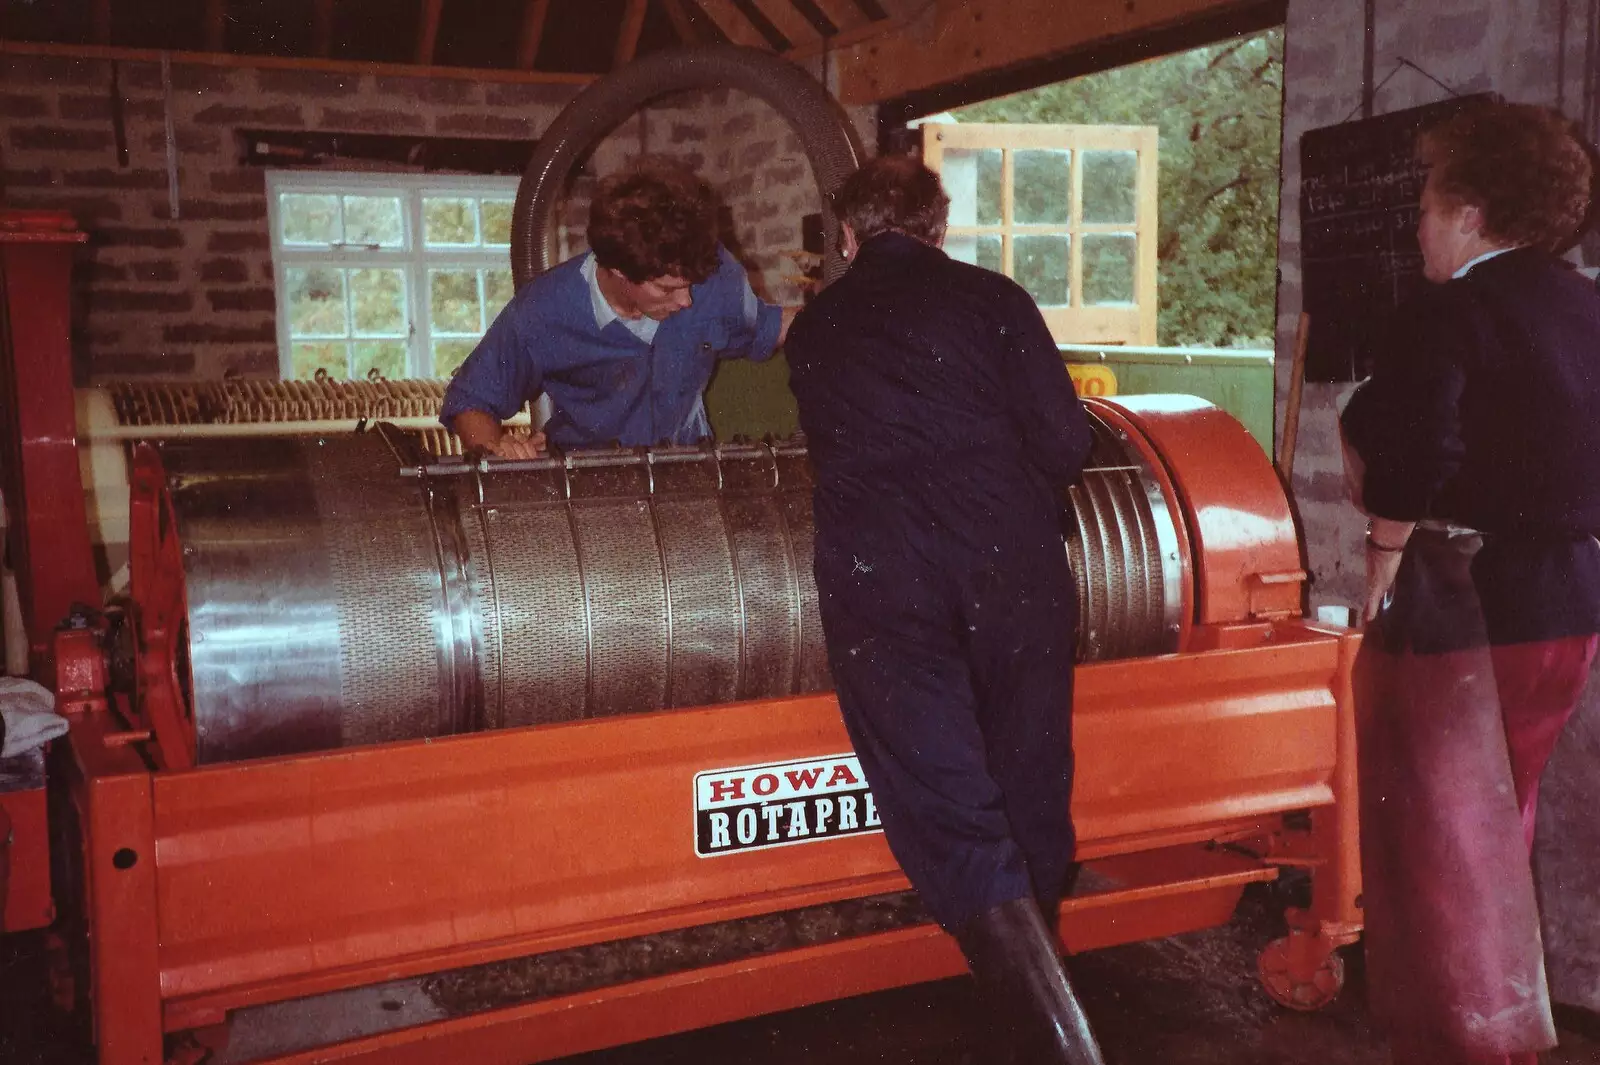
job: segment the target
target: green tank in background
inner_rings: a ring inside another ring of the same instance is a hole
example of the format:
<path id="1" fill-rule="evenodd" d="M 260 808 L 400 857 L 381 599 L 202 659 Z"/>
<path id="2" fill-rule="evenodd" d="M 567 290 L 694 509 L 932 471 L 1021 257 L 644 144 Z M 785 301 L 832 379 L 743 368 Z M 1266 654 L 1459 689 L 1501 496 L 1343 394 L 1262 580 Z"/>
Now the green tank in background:
<path id="1" fill-rule="evenodd" d="M 1059 346 L 1082 395 L 1126 395 L 1168 393 L 1195 395 L 1214 403 L 1242 422 L 1270 457 L 1273 453 L 1274 423 L 1274 353 L 1271 349 L 1147 347 L 1065 344 Z"/>
<path id="2" fill-rule="evenodd" d="M 1218 405 L 1243 423 L 1269 456 L 1273 453 L 1274 417 L 1274 352 L 1270 349 L 1240 349 L 1137 347 L 1114 345 L 1059 345 L 1081 394 L 1098 396 L 1168 393 L 1196 395 Z M 720 364 L 705 397 L 709 419 L 717 439 L 783 437 L 798 430 L 796 408 L 788 387 L 788 366 L 781 352 L 763 364 L 734 359 Z"/>
<path id="3" fill-rule="evenodd" d="M 768 360 L 758 363 L 743 359 L 727 360 L 719 364 L 705 395 L 707 413 L 715 438 L 720 441 L 730 441 L 736 437 L 746 437 L 755 440 L 768 436 L 782 438 L 797 432 L 799 427 L 796 404 L 788 386 L 789 373 L 786 359 L 781 351 Z"/>

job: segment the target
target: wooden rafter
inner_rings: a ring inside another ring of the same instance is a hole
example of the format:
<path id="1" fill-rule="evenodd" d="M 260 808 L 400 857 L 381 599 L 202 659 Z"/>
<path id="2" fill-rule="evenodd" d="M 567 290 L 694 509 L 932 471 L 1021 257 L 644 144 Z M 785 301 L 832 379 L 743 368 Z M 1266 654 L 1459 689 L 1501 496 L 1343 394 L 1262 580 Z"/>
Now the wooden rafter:
<path id="1" fill-rule="evenodd" d="M 112 19 L 111 0 L 95 0 L 91 12 L 91 37 L 94 44 L 105 45 L 110 44 Z"/>
<path id="2" fill-rule="evenodd" d="M 226 27 L 227 21 L 226 0 L 206 0 L 204 15 L 205 45 L 207 51 L 222 52 L 226 51 Z"/>
<path id="3" fill-rule="evenodd" d="M 326 58 L 331 54 L 332 46 L 334 0 L 314 0 L 313 15 L 312 48 L 314 56 Z"/>
<path id="4" fill-rule="evenodd" d="M 787 39 L 792 48 L 803 47 L 817 41 L 822 33 L 802 12 L 799 7 L 790 0 L 749 0 L 763 13 L 782 36 Z"/>
<path id="5" fill-rule="evenodd" d="M 517 65 L 519 69 L 530 70 L 535 67 L 549 8 L 549 0 L 528 0 L 524 13 L 517 54 Z"/>
<path id="6" fill-rule="evenodd" d="M 698 0 L 701 10 L 731 43 L 766 49 L 770 48 L 770 44 L 759 31 L 735 6 L 732 0 Z"/>
<path id="7" fill-rule="evenodd" d="M 936 6 L 928 0 L 880 0 L 881 7 L 889 16 L 881 20 L 869 20 L 853 0 L 790 0 L 809 18 L 824 17 L 833 27 L 832 32 L 825 33 L 822 40 L 795 50 L 789 57 L 797 61 L 804 61 L 825 50 L 854 53 L 856 46 L 869 42 L 893 42 L 910 22 L 926 16 Z M 981 0 L 964 0 L 969 3 Z"/>
<path id="8" fill-rule="evenodd" d="M 628 0 L 622 19 L 613 59 L 613 69 L 619 68 L 632 61 L 636 53 L 646 14 L 647 0 Z"/>
<path id="9" fill-rule="evenodd" d="M 781 52 L 791 49 L 795 42 L 781 31 L 764 10 L 753 0 L 731 0 L 734 6 L 757 30 L 768 48 Z"/>
<path id="10" fill-rule="evenodd" d="M 833 36 L 842 35 L 866 23 L 865 17 L 851 0 L 792 0 L 803 13 L 812 8 L 835 27 Z"/>
<path id="11" fill-rule="evenodd" d="M 724 44 L 731 43 L 716 22 L 706 13 L 697 0 L 680 0 L 701 42 L 715 44 Z"/>
<path id="12" fill-rule="evenodd" d="M 420 69 L 412 63 L 358 61 L 228 53 L 197 52 L 16 41 L 0 38 L 0 65 L 8 55 L 36 55 L 65 57 L 70 59 L 157 64 L 165 57 L 172 63 L 224 69 L 261 69 L 323 72 L 356 76 L 400 76 L 499 83 L 583 86 L 595 82 L 595 74 L 564 72 L 527 72 L 504 68 L 434 67 Z"/>
<path id="13" fill-rule="evenodd" d="M 419 20 L 415 62 L 420 65 L 427 66 L 434 65 L 443 0 L 423 0 L 421 16 Z"/>
<path id="14" fill-rule="evenodd" d="M 692 45 L 699 43 L 700 36 L 685 8 L 682 0 L 659 0 L 681 44 Z"/>
<path id="15" fill-rule="evenodd" d="M 1125 0 L 1067 3 L 1056 0 L 966 0 L 917 6 L 910 0 L 879 0 L 895 17 L 875 25 L 871 37 L 853 43 L 836 42 L 837 95 L 845 104 L 875 103 L 1054 56 L 1120 41 L 1183 25 L 1258 28 L 1266 17 L 1249 5 L 1222 4 L 1215 0 L 1141 0 L 1129 6 Z"/>

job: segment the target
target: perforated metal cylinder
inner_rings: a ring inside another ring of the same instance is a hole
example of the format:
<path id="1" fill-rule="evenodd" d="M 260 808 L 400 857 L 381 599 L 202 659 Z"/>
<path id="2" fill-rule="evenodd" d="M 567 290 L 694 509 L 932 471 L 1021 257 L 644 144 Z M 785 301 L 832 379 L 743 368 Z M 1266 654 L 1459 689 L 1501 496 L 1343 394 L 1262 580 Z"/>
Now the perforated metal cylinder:
<path id="1" fill-rule="evenodd" d="M 826 690 L 829 685 L 811 568 L 811 482 L 803 448 L 765 445 L 646 453 L 607 452 L 499 465 L 491 472 L 435 461 L 404 437 L 372 433 L 322 439 L 275 439 L 263 446 L 169 445 L 164 451 L 189 588 L 192 694 L 202 762 Z M 293 648 L 320 665 L 307 674 Z"/>
<path id="2" fill-rule="evenodd" d="M 189 608 L 189 668 L 200 761 L 205 762 L 789 695 L 830 687 L 813 575 L 812 479 L 803 446 L 781 445 L 586 453 L 478 468 L 428 456 L 414 438 L 386 431 L 343 436 L 167 445 L 163 452 L 183 553 Z M 1092 467 L 1071 497 L 1078 533 L 1067 537 L 1082 606 L 1081 659 L 1107 658 L 1175 650 L 1180 579 L 1173 519 L 1150 472 L 1115 431 L 1099 424 Z"/>
<path id="3" fill-rule="evenodd" d="M 1088 661 L 1153 655 L 1177 650 L 1185 578 L 1179 548 L 1174 501 L 1166 499 L 1153 470 L 1125 434 L 1091 414 L 1095 442 L 1081 483 L 1069 491 L 1074 526 L 1067 534 L 1067 549 L 1077 580 L 1080 615 L 1078 659 Z"/>

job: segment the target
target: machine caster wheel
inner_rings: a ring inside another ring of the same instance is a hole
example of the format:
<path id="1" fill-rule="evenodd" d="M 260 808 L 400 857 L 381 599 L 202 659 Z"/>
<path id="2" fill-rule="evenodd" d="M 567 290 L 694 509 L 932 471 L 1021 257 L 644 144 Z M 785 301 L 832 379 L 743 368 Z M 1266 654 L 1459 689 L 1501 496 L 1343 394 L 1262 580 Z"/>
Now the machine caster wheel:
<path id="1" fill-rule="evenodd" d="M 1336 998 L 1345 983 L 1345 961 L 1336 951 L 1328 950 L 1320 960 L 1304 958 L 1305 945 L 1292 942 L 1296 937 L 1291 935 L 1273 941 L 1262 952 L 1258 961 L 1258 975 L 1267 994 L 1280 1005 L 1299 1011 L 1313 1011 L 1323 1008 Z"/>

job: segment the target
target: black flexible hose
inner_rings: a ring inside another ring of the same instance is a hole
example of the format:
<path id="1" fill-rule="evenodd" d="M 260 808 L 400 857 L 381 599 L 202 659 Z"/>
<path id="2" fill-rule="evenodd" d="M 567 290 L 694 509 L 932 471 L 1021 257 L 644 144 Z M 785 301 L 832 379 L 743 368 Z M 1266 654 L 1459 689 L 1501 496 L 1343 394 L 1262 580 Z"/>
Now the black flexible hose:
<path id="1" fill-rule="evenodd" d="M 863 155 L 859 140 L 839 105 L 808 72 L 776 55 L 752 48 L 717 45 L 659 51 L 619 69 L 584 90 L 560 113 L 540 139 L 521 180 L 514 208 L 511 251 L 514 282 L 518 288 L 554 265 L 559 251 L 553 212 L 576 164 L 599 140 L 648 102 L 669 94 L 695 89 L 734 88 L 758 97 L 778 111 L 798 133 L 821 195 L 825 245 L 824 283 L 833 281 L 846 267 L 837 249 L 838 236 L 829 198 L 859 165 Z"/>

